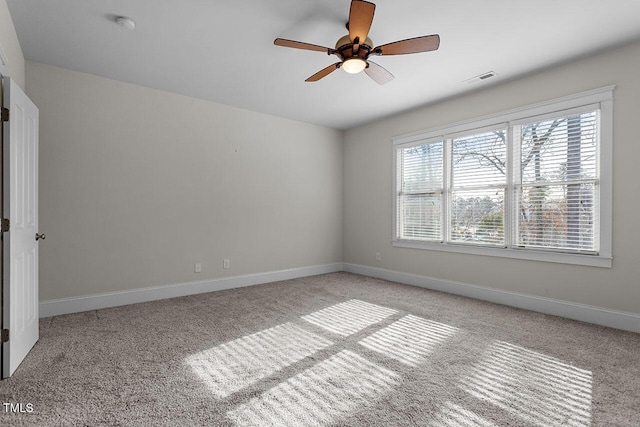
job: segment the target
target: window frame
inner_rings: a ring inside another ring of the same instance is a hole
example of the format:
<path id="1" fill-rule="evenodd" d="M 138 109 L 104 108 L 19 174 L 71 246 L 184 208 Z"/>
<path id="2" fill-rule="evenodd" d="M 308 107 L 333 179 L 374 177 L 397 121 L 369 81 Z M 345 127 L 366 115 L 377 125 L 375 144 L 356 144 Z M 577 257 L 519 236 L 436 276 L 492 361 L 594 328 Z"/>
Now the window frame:
<path id="1" fill-rule="evenodd" d="M 397 247 L 459 253 L 589 266 L 611 268 L 612 264 L 612 161 L 613 135 L 613 93 L 615 85 L 608 86 L 471 119 L 392 138 L 393 185 L 392 220 L 392 246 Z M 599 228 L 594 231 L 599 237 L 599 251 L 593 254 L 575 253 L 555 249 L 514 247 L 512 235 L 515 231 L 512 205 L 515 186 L 513 176 L 517 167 L 513 157 L 515 152 L 512 131 L 514 126 L 547 117 L 584 110 L 598 110 L 600 137 L 598 146 L 599 190 L 599 209 L 593 213 L 600 218 Z M 505 125 L 507 132 L 507 184 L 504 205 L 504 231 L 506 247 L 502 247 L 448 242 L 450 223 L 451 176 L 446 176 L 451 173 L 450 160 L 452 143 L 446 142 L 457 136 L 480 132 L 485 129 L 498 128 Z M 398 212 L 398 153 L 400 149 L 424 144 L 441 138 L 444 145 L 443 171 L 444 175 L 443 212 L 443 242 L 434 242 L 398 238 L 399 234 Z"/>

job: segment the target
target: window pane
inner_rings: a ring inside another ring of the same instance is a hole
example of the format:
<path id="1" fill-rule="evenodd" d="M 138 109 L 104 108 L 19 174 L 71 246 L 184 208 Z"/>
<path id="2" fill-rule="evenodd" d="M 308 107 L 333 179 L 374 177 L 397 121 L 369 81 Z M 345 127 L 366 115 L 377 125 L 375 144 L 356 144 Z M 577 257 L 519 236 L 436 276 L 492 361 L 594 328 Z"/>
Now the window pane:
<path id="1" fill-rule="evenodd" d="M 442 197 L 441 193 L 431 193 L 433 194 L 405 195 L 399 197 L 399 215 L 402 224 L 399 237 L 403 239 L 438 241 L 442 241 L 441 222 L 442 213 L 441 204 Z"/>
<path id="2" fill-rule="evenodd" d="M 401 177 L 402 187 L 401 191 L 405 193 L 419 192 L 434 189 L 442 189 L 443 185 L 443 142 L 438 142 L 407 148 L 403 148 L 402 151 Z"/>
<path id="3" fill-rule="evenodd" d="M 466 186 L 505 184 L 506 180 L 506 130 L 494 131 L 457 138 L 453 140 L 453 187 L 458 188 Z"/>
<path id="4" fill-rule="evenodd" d="M 451 241 L 458 243 L 497 245 L 504 246 L 504 226 L 503 221 L 504 199 L 505 189 L 490 189 L 488 190 L 454 191 L 452 195 L 451 228 Z"/>
<path id="5" fill-rule="evenodd" d="M 572 180 L 596 179 L 597 128 L 596 112 L 585 113 L 562 117 L 550 120 L 526 124 L 521 127 L 522 147 L 521 163 L 522 167 L 522 183 L 527 184 L 537 182 L 552 182 Z"/>
<path id="6" fill-rule="evenodd" d="M 433 241 L 442 241 L 442 208 L 443 168 L 443 141 L 405 148 L 399 151 L 400 159 L 399 165 L 398 214 L 399 222 L 398 237 L 402 239 Z"/>
<path id="7" fill-rule="evenodd" d="M 519 224 L 517 243 L 522 246 L 561 249 L 567 249 L 579 251 L 596 251 L 594 219 L 594 207 L 597 202 L 595 185 L 591 183 L 585 184 L 573 184 L 557 186 L 527 186 L 522 188 L 520 197 Z"/>
<path id="8" fill-rule="evenodd" d="M 575 114 L 548 120 L 529 123 L 521 126 L 521 180 L 522 186 L 519 202 L 517 244 L 521 246 L 577 251 L 597 252 L 597 244 L 595 230 L 597 230 L 597 218 L 594 214 L 597 210 L 597 112 Z"/>

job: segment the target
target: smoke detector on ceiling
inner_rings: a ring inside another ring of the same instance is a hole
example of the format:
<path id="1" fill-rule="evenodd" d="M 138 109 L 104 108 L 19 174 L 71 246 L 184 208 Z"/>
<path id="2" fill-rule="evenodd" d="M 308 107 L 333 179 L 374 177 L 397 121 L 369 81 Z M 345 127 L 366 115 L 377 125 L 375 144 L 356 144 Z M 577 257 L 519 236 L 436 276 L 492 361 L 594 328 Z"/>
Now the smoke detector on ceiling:
<path id="1" fill-rule="evenodd" d="M 464 84 L 471 84 L 486 80 L 494 77 L 498 74 L 492 71 L 490 71 L 480 75 L 467 80 L 463 81 Z"/>
<path id="2" fill-rule="evenodd" d="M 115 21 L 119 26 L 128 30 L 133 31 L 135 28 L 135 21 L 128 17 L 120 16 L 115 19 Z"/>

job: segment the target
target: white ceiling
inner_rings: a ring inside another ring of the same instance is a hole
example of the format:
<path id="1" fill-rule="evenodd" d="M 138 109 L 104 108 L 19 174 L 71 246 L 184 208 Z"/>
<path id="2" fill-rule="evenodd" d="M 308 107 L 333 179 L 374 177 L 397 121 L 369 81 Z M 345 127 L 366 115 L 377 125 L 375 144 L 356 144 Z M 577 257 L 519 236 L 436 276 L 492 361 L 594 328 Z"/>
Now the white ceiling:
<path id="1" fill-rule="evenodd" d="M 345 129 L 402 111 L 505 80 L 610 47 L 640 39 L 640 0 L 378 0 L 370 36 L 376 45 L 412 37 L 437 33 L 441 38 L 440 50 L 434 52 L 402 56 L 379 57 L 374 59 L 397 77 L 385 86 L 379 86 L 363 74 L 349 75 L 340 69 L 317 83 L 306 83 L 304 79 L 337 60 L 322 53 L 273 46 L 273 39 L 280 37 L 333 47 L 337 39 L 345 34 L 350 0 L 180 0 L 7 0 L 26 59 L 261 112 L 340 129 Z M 115 25 L 114 18 L 120 14 L 136 20 L 136 31 L 130 32 Z M 468 86 L 463 81 L 489 71 L 496 71 L 498 77 Z"/>

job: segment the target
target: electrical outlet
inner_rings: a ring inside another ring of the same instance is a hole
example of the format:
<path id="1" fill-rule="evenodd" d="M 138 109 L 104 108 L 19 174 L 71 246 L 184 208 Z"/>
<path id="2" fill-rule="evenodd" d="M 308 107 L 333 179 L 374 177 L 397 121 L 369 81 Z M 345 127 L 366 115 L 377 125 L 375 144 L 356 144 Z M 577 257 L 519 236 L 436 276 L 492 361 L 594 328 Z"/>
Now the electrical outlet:
<path id="1" fill-rule="evenodd" d="M 197 273 L 201 273 L 202 271 L 202 267 L 201 263 L 198 263 L 194 264 L 194 272 Z"/>
<path id="2" fill-rule="evenodd" d="M 223 268 L 226 269 L 230 268 L 230 260 L 228 259 L 224 259 L 223 262 Z"/>
<path id="3" fill-rule="evenodd" d="M 378 261 L 382 260 L 381 259 L 381 255 L 378 251 L 375 255 L 375 259 Z"/>

